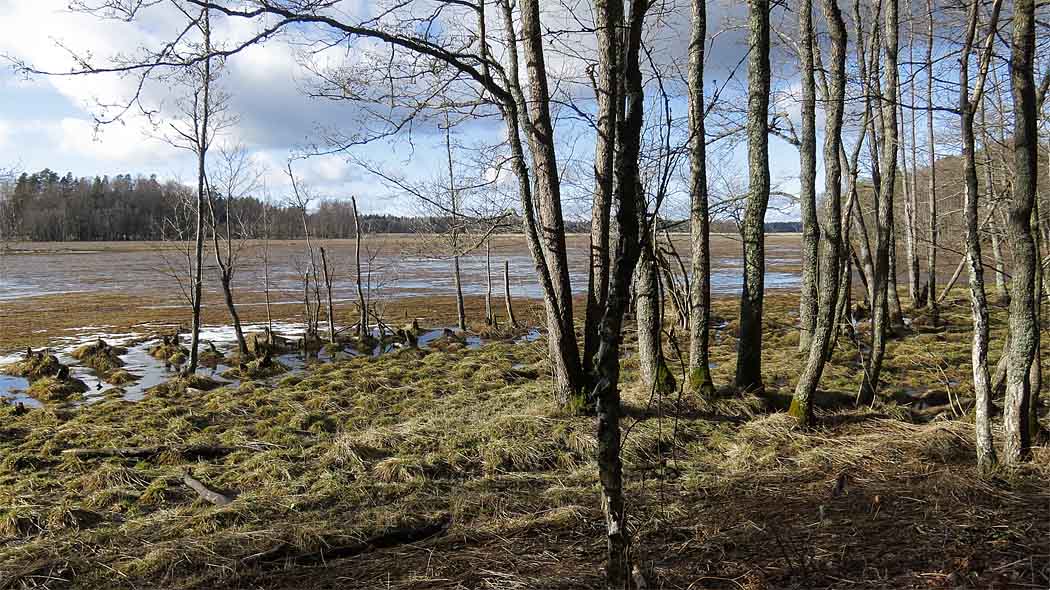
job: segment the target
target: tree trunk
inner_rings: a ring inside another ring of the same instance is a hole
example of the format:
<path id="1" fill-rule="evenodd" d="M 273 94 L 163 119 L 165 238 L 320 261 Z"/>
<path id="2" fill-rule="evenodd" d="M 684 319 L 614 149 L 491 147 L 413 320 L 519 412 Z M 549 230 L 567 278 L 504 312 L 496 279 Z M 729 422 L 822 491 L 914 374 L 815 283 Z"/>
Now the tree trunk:
<path id="1" fill-rule="evenodd" d="M 491 257 L 491 241 L 486 239 L 486 285 L 485 308 L 485 321 L 487 325 L 492 326 L 496 323 L 492 304 L 492 280 Z"/>
<path id="2" fill-rule="evenodd" d="M 937 326 L 939 322 L 939 315 L 937 291 L 937 253 L 940 223 L 937 204 L 936 175 L 936 149 L 934 125 L 933 96 L 933 75 L 934 19 L 933 0 L 927 0 L 929 19 L 926 59 L 927 84 L 926 88 L 927 108 L 927 138 L 929 155 L 928 178 L 928 198 L 929 220 L 927 253 L 928 295 L 927 307 L 929 312 L 930 326 Z"/>
<path id="3" fill-rule="evenodd" d="M 329 341 L 332 345 L 336 343 L 336 334 L 334 318 L 334 310 L 332 294 L 332 278 L 329 272 L 327 260 L 326 251 L 324 247 L 320 247 L 320 251 L 322 263 L 323 277 L 325 283 L 327 298 L 327 316 L 329 327 Z"/>
<path id="4" fill-rule="evenodd" d="M 820 237 L 817 215 L 816 196 L 816 120 L 815 113 L 816 97 L 814 73 L 814 37 L 812 17 L 812 0 L 802 0 L 798 5 L 799 19 L 800 68 L 802 87 L 801 116 L 801 132 L 799 148 L 800 162 L 800 191 L 799 195 L 802 226 L 802 238 L 801 261 L 802 265 L 799 315 L 800 323 L 799 351 L 809 350 L 817 319 L 818 244 Z M 838 157 L 837 151 L 834 155 L 837 163 Z"/>
<path id="5" fill-rule="evenodd" d="M 889 255 L 889 266 L 887 291 L 889 295 L 890 315 L 890 326 L 895 329 L 903 326 L 903 313 L 900 301 L 897 279 L 898 274 L 897 267 L 897 246 L 898 242 L 897 221 L 895 212 L 891 212 L 891 234 L 888 253 Z"/>
<path id="6" fill-rule="evenodd" d="M 1002 240 L 1000 236 L 1000 229 L 997 227 L 993 227 L 991 233 L 992 247 L 993 253 L 995 282 L 997 299 L 1001 305 L 1008 305 L 1010 299 L 1005 260 L 1002 247 Z M 995 194 L 989 191 L 989 195 Z"/>
<path id="7" fill-rule="evenodd" d="M 553 131 L 549 108 L 550 98 L 544 59 L 543 38 L 539 14 L 539 0 L 520 0 L 520 13 L 525 63 L 529 81 L 529 99 L 526 104 L 530 122 L 527 135 L 533 160 L 534 189 L 532 193 L 542 230 L 542 235 L 537 235 L 549 274 L 549 291 L 545 292 L 545 304 L 548 316 L 550 356 L 553 362 L 556 395 L 562 406 L 583 406 L 583 377 L 573 319 L 572 297 L 568 269 L 558 170 Z"/>
<path id="8" fill-rule="evenodd" d="M 210 12 L 206 8 L 203 12 L 203 22 L 204 48 L 206 57 L 203 61 L 203 73 L 201 82 L 203 87 L 203 106 L 199 121 L 194 121 L 196 132 L 196 145 L 198 172 L 198 183 L 195 248 L 195 261 L 192 290 L 192 326 L 190 356 L 187 372 L 191 375 L 197 371 L 199 352 L 199 338 L 201 323 L 204 235 L 204 207 L 207 187 L 206 172 L 206 154 L 209 146 L 210 88 L 211 79 Z"/>
<path id="9" fill-rule="evenodd" d="M 232 287 L 232 277 L 229 271 L 223 271 L 220 280 L 223 290 L 225 303 L 231 318 L 238 346 L 238 352 L 241 358 L 247 358 L 249 353 L 240 318 L 234 302 Z"/>
<path id="10" fill-rule="evenodd" d="M 769 41 L 769 0 L 749 0 L 749 37 L 747 131 L 748 141 L 749 193 L 741 225 L 743 241 L 743 288 L 741 297 L 735 385 L 741 390 L 759 392 L 763 390 L 761 357 L 764 278 L 764 221 L 770 190 L 768 151 L 767 120 L 770 86 Z"/>
<path id="11" fill-rule="evenodd" d="M 639 360 L 642 380 L 648 390 L 660 394 L 672 393 L 675 388 L 674 380 L 666 365 L 662 347 L 662 329 L 663 323 L 661 291 L 656 259 L 653 250 L 652 238 L 647 243 L 642 245 L 640 256 L 635 272 L 634 282 L 636 297 Z M 645 223 L 646 216 L 639 215 L 640 223 Z M 639 234 L 647 233 L 645 228 L 640 228 Z"/>
<path id="12" fill-rule="evenodd" d="M 509 261 L 505 260 L 503 276 L 504 280 L 504 295 L 506 308 L 508 316 L 508 322 L 512 328 L 516 328 L 518 326 L 514 313 L 512 303 L 509 272 Z"/>
<path id="13" fill-rule="evenodd" d="M 1034 78 L 1035 20 L 1034 0 L 1014 0 L 1012 51 L 1010 69 L 1014 108 L 1014 172 L 1013 193 L 1009 204 L 1007 229 L 1013 256 L 1009 321 L 1010 339 L 1004 418 L 1004 439 L 1003 460 L 1008 464 L 1015 464 L 1027 458 L 1030 450 L 1030 420 L 1028 414 L 1030 393 L 1028 375 L 1038 344 L 1038 322 L 1035 295 L 1035 267 L 1038 262 L 1031 230 L 1031 219 L 1037 187 L 1038 147 L 1036 102 Z"/>
<path id="14" fill-rule="evenodd" d="M 823 0 L 824 12 L 832 42 L 830 69 L 831 78 L 828 88 L 824 153 L 826 212 L 823 233 L 825 243 L 821 254 L 819 301 L 817 323 L 806 364 L 799 379 L 789 411 L 802 425 L 809 425 L 812 421 L 812 396 L 818 386 L 823 369 L 830 352 L 836 320 L 836 304 L 839 289 L 841 250 L 841 134 L 844 108 L 846 48 L 847 39 L 845 25 L 836 0 Z M 805 0 L 800 10 L 811 9 L 809 0 Z"/>
<path id="15" fill-rule="evenodd" d="M 639 204 L 643 202 L 638 164 L 641 142 L 644 97 L 639 61 L 642 31 L 647 0 L 632 0 L 628 16 L 624 68 L 626 111 L 619 124 L 620 149 L 617 154 L 615 169 L 618 201 L 617 219 L 619 235 L 606 310 L 601 323 L 601 341 L 598 352 L 595 398 L 598 421 L 598 468 L 601 485 L 601 501 L 607 529 L 607 554 L 606 589 L 628 589 L 631 577 L 630 535 L 627 525 L 622 479 L 620 419 L 619 362 L 624 312 L 629 303 L 629 289 L 641 246 L 649 237 L 639 235 Z M 598 0 L 604 3 L 617 0 Z"/>
<path id="16" fill-rule="evenodd" d="M 1041 339 L 1042 317 L 1042 295 L 1044 287 L 1045 275 L 1040 259 L 1042 250 L 1041 244 L 1042 240 L 1041 232 L 1040 207 L 1038 195 L 1033 203 L 1032 222 L 1033 237 L 1036 255 L 1035 274 L 1035 302 L 1036 340 L 1035 351 L 1029 374 L 1029 384 L 1030 392 L 1028 414 L 1030 423 L 1029 432 L 1032 439 L 1036 440 L 1041 428 L 1038 418 L 1039 397 L 1042 387 L 1042 343 Z"/>
<path id="17" fill-rule="evenodd" d="M 594 372 L 594 359 L 599 343 L 599 327 L 608 297 L 610 264 L 610 221 L 613 192 L 616 143 L 616 129 L 618 120 L 619 56 L 619 32 L 623 24 L 622 2 L 596 1 L 595 6 L 595 24 L 599 55 L 598 66 L 598 78 L 594 81 L 597 100 L 597 131 L 594 166 L 595 184 L 591 215 L 590 250 L 587 303 L 584 333 L 583 369 L 586 376 Z"/>
<path id="18" fill-rule="evenodd" d="M 905 250 L 907 261 L 908 293 L 911 309 L 917 309 L 920 305 L 920 268 L 918 254 L 916 247 L 916 196 L 914 192 L 914 182 L 909 182 L 916 174 L 914 166 L 908 174 L 905 126 L 903 87 L 898 89 L 897 97 L 899 105 L 898 110 L 900 122 L 900 150 L 899 155 L 901 163 L 902 181 L 902 190 L 904 198 L 904 230 Z"/>
<path id="19" fill-rule="evenodd" d="M 987 300 L 984 283 L 980 236 L 978 224 L 978 183 L 975 150 L 976 143 L 973 123 L 975 105 L 980 102 L 986 68 L 984 58 L 981 64 L 981 75 L 972 101 L 970 95 L 969 58 L 973 44 L 978 20 L 978 0 L 972 0 L 969 21 L 960 58 L 959 80 L 960 84 L 959 103 L 961 137 L 964 163 L 966 238 L 966 258 L 969 268 L 969 282 L 973 323 L 973 336 L 971 360 L 976 408 L 975 422 L 977 459 L 979 468 L 988 471 L 996 461 L 991 429 L 990 416 L 991 393 L 987 360 L 989 339 L 989 325 Z M 993 10 L 993 18 L 990 25 L 989 48 L 994 38 L 994 32 L 1001 0 L 997 0 Z"/>
<path id="20" fill-rule="evenodd" d="M 452 259 L 452 266 L 453 276 L 456 293 L 457 319 L 457 327 L 462 331 L 466 331 L 466 326 L 465 305 L 461 280 L 460 263 L 460 257 L 456 254 Z"/>
<path id="21" fill-rule="evenodd" d="M 704 397 L 713 395 L 715 391 L 709 368 L 709 331 L 711 306 L 710 293 L 710 243 L 706 156 L 704 69 L 706 34 L 706 0 L 692 0 L 692 24 L 689 48 L 688 89 L 689 95 L 689 119 L 691 136 L 689 146 L 690 168 L 690 198 L 691 266 L 692 278 L 690 282 L 689 297 L 690 349 L 689 356 L 689 388 Z"/>
<path id="22" fill-rule="evenodd" d="M 362 231 L 356 201 L 356 197 L 351 197 L 351 202 L 354 220 L 355 234 L 355 265 L 356 287 L 358 299 L 359 316 L 358 321 L 358 337 L 365 337 L 368 333 L 368 309 L 362 283 L 361 258 Z"/>
<path id="23" fill-rule="evenodd" d="M 893 203 L 896 177 L 897 135 L 896 107 L 892 98 L 881 100 L 882 139 L 880 163 L 880 178 L 878 194 L 878 220 L 874 282 L 874 294 L 872 328 L 872 349 L 865 372 L 860 402 L 865 403 L 873 401 L 877 393 L 888 333 L 889 308 L 889 250 L 893 245 Z M 886 0 L 883 4 L 885 11 L 884 30 L 882 34 L 885 58 L 885 79 L 882 96 L 895 96 L 898 83 L 898 0 Z"/>

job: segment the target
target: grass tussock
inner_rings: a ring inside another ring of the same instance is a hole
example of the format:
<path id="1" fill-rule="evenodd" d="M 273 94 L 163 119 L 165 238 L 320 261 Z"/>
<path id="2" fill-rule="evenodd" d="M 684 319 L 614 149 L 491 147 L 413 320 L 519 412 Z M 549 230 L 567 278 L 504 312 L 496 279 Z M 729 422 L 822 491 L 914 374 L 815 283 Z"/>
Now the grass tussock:
<path id="1" fill-rule="evenodd" d="M 20 413 L 0 407 L 0 579 L 12 587 L 209 588 L 226 586 L 280 588 L 592 588 L 601 584 L 604 544 L 594 418 L 564 414 L 553 402 L 544 342 L 398 353 L 319 364 L 270 385 L 246 381 L 235 389 L 184 378 L 156 389 L 135 404 L 108 398 L 71 412 L 48 409 Z M 918 414 L 892 394 L 911 387 L 953 388 L 953 399 L 966 399 L 965 369 L 924 361 L 916 349 L 943 350 L 949 357 L 966 344 L 967 334 L 943 328 L 932 343 L 915 344 L 926 332 L 903 335 L 889 344 L 886 393 L 872 408 L 854 408 L 856 350 L 841 340 L 817 401 L 817 427 L 802 432 L 782 410 L 801 363 L 788 299 L 771 298 L 767 305 L 766 395 L 742 397 L 727 389 L 709 400 L 678 392 L 656 397 L 637 382 L 637 356 L 630 338 L 624 363 L 622 455 L 635 555 L 652 587 L 785 588 L 1003 587 L 1048 583 L 1045 509 L 1050 452 L 1039 446 L 1029 466 L 982 476 L 975 470 L 972 426 L 943 405 L 935 418 Z M 439 517 L 452 519 L 448 535 L 341 559 L 326 559 L 327 552 Z M 213 458 L 189 460 L 175 450 L 145 459 L 79 459 L 61 453 L 72 447 L 149 447 L 167 444 L 227 448 Z M 716 385 L 730 382 L 735 339 L 715 329 L 711 368 Z M 214 507 L 182 482 L 186 471 L 210 488 L 234 498 L 228 505 Z M 682 384 L 683 361 L 667 346 L 668 370 Z M 723 302 L 715 312 L 730 318 L 732 302 Z"/>

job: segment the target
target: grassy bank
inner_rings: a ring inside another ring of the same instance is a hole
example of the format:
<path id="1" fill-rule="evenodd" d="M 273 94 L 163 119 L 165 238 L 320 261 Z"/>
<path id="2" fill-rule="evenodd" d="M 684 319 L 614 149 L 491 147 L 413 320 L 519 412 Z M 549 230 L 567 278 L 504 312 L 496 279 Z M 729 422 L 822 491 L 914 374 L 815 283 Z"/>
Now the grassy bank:
<path id="1" fill-rule="evenodd" d="M 57 404 L 18 415 L 11 406 L 0 409 L 0 588 L 592 588 L 602 581 L 604 530 L 598 499 L 593 418 L 566 416 L 554 409 L 543 342 L 424 354 L 416 351 L 323 365 L 270 386 L 251 383 L 207 392 L 176 386 L 133 404 L 114 399 L 75 410 Z M 800 433 L 782 411 L 800 366 L 791 296 L 776 296 L 767 301 L 765 374 L 768 396 L 701 401 L 686 395 L 653 400 L 637 383 L 637 358 L 632 354 L 624 361 L 626 432 L 623 454 L 635 553 L 652 588 L 812 588 L 1047 587 L 1050 528 L 1046 515 L 1050 449 L 1039 447 L 1030 466 L 981 478 L 973 467 L 972 423 L 935 399 L 968 397 L 968 308 L 961 298 L 945 310 L 946 330 L 907 333 L 888 345 L 885 396 L 871 408 L 851 407 L 859 382 L 858 349 L 842 338 L 819 399 L 818 429 Z M 721 301 L 714 312 L 729 322 L 716 332 L 712 355 L 716 383 L 728 383 L 734 358 L 735 301 Z M 144 446 L 155 450 L 133 457 L 100 457 L 63 450 Z M 233 500 L 222 507 L 207 502 L 183 482 L 185 473 Z M 391 543 L 391 532 L 429 531 L 429 539 L 409 544 Z M 1001 338 L 1005 311 L 994 310 L 995 335 Z M 682 374 L 674 346 L 667 346 L 673 372 Z M 903 403 L 923 395 L 928 404 Z"/>

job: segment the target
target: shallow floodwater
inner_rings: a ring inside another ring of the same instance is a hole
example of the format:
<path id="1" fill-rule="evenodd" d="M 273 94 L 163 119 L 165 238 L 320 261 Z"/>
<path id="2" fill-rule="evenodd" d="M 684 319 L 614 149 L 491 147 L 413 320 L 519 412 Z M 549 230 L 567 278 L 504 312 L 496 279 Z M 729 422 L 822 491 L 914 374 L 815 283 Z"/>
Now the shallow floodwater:
<path id="1" fill-rule="evenodd" d="M 178 284 L 171 270 L 183 268 L 179 253 L 171 244 L 147 243 L 17 243 L 0 256 L 0 301 L 41 295 L 118 292 L 123 294 L 164 295 L 173 305 L 180 304 Z M 446 296 L 455 294 L 450 260 L 439 256 L 422 236 L 367 236 L 362 257 L 363 281 L 369 284 L 375 297 L 387 299 L 433 295 Z M 502 294 L 504 261 L 508 265 L 512 295 L 536 299 L 541 296 L 534 265 L 521 236 L 497 236 L 493 241 L 491 265 L 494 292 Z M 268 249 L 270 290 L 276 301 L 298 302 L 302 275 L 309 263 L 304 241 L 271 242 Z M 797 235 L 777 234 L 766 238 L 767 289 L 792 288 L 800 283 L 796 270 L 800 262 Z M 740 293 L 742 264 L 739 239 L 718 235 L 712 238 L 712 292 L 716 295 Z M 356 296 L 356 283 L 351 272 L 354 264 L 354 243 L 349 240 L 318 240 L 326 248 L 333 276 L 333 289 L 337 302 Z M 244 247 L 234 284 L 239 293 L 261 293 L 265 275 L 263 260 L 266 249 L 257 241 Z M 567 241 L 570 274 L 574 292 L 581 293 L 587 288 L 588 237 L 572 234 Z M 483 295 L 486 290 L 487 263 L 484 250 L 461 257 L 460 263 L 465 295 Z M 687 267 L 689 258 L 688 235 L 674 237 L 675 247 Z M 214 260 L 207 254 L 205 289 L 216 290 Z"/>
<path id="2" fill-rule="evenodd" d="M 62 364 L 70 366 L 70 376 L 84 382 L 89 389 L 76 405 L 93 403 L 118 392 L 123 400 L 134 401 L 142 399 L 150 389 L 175 378 L 179 368 L 151 356 L 148 351 L 160 339 L 144 333 L 107 333 L 104 326 L 87 326 L 75 335 L 59 339 L 50 350 Z M 121 386 L 115 386 L 101 380 L 93 369 L 82 365 L 70 354 L 80 345 L 101 339 L 112 345 L 127 348 L 127 352 L 119 356 L 125 363 L 123 369 L 139 377 L 137 381 Z M 295 352 L 274 356 L 290 371 L 270 379 L 276 380 L 290 373 L 302 372 L 309 364 L 328 362 L 360 356 L 359 352 L 348 348 L 333 355 L 322 350 L 308 356 Z M 26 378 L 0 374 L 0 401 L 13 404 L 21 403 L 27 407 L 41 407 L 41 403 L 25 393 L 30 385 Z M 209 342 L 225 355 L 236 348 L 235 333 L 230 325 L 203 326 L 200 334 L 202 350 L 206 350 Z M 418 345 L 424 350 L 449 331 L 464 337 L 466 347 L 472 349 L 480 348 L 484 343 L 479 336 L 445 328 L 426 330 L 418 339 Z M 213 367 L 199 367 L 198 374 L 235 388 L 240 382 L 221 376 L 231 366 L 219 364 Z M 295 341 L 303 336 L 300 325 L 286 322 L 273 322 L 274 334 Z M 0 355 L 0 367 L 21 360 L 24 353 L 20 351 Z M 388 344 L 377 346 L 372 352 L 373 357 L 396 350 L 400 346 Z M 175 325 L 149 324 L 151 333 L 170 331 Z M 265 324 L 243 324 L 244 333 L 263 331 Z M 531 330 L 518 341 L 529 342 L 541 337 L 539 330 Z M 181 344 L 188 346 L 188 335 L 183 334 Z M 373 336 L 380 336 L 378 328 L 373 330 Z"/>

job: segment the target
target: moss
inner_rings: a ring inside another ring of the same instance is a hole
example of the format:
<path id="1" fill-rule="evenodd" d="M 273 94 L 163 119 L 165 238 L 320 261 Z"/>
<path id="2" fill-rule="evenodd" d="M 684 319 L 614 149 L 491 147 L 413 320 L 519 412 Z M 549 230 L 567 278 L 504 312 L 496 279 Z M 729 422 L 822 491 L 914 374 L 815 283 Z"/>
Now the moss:
<path id="1" fill-rule="evenodd" d="M 250 380 L 265 379 L 286 373 L 289 368 L 278 361 L 273 360 L 267 355 L 266 357 L 252 360 L 235 367 L 233 367 L 223 372 L 222 376 L 227 379 Z"/>
<path id="2" fill-rule="evenodd" d="M 2 367 L 2 373 L 23 377 L 30 381 L 58 375 L 66 370 L 56 356 L 46 351 L 36 351 L 28 350 L 23 359 L 15 363 Z"/>
<path id="3" fill-rule="evenodd" d="M 697 366 L 689 373 L 689 381 L 690 391 L 694 392 L 702 398 L 708 398 L 713 397 L 716 393 L 712 380 L 709 366 Z"/>
<path id="4" fill-rule="evenodd" d="M 667 395 L 677 391 L 677 383 L 675 378 L 668 366 L 662 359 L 658 365 L 655 377 L 655 389 L 658 394 Z"/>
<path id="5" fill-rule="evenodd" d="M 122 369 L 113 371 L 105 376 L 105 381 L 114 385 L 124 385 L 132 383 L 140 379 L 140 377 Z"/>
<path id="6" fill-rule="evenodd" d="M 92 368 L 100 375 L 105 375 L 125 365 L 119 355 L 128 353 L 126 348 L 113 346 L 98 338 L 96 341 L 82 345 L 70 354 L 84 365 Z"/>
<path id="7" fill-rule="evenodd" d="M 810 403 L 801 403 L 797 396 L 793 396 L 791 400 L 787 414 L 797 420 L 800 425 L 807 426 L 811 423 L 812 407 Z"/>
<path id="8" fill-rule="evenodd" d="M 155 344 L 148 349 L 148 353 L 155 358 L 159 360 L 163 360 L 176 365 L 184 363 L 189 353 L 189 350 L 177 342 L 177 339 L 170 337 L 163 337 L 160 343 Z M 178 358 L 178 362 L 173 361 Z"/>
<path id="9" fill-rule="evenodd" d="M 65 402 L 81 398 L 81 394 L 87 391 L 88 387 L 82 381 L 75 379 L 59 379 L 55 377 L 46 377 L 32 382 L 27 392 L 31 396 L 41 401 L 48 402 Z"/>

